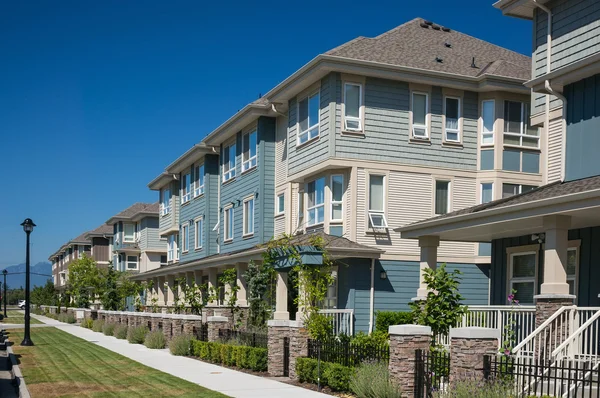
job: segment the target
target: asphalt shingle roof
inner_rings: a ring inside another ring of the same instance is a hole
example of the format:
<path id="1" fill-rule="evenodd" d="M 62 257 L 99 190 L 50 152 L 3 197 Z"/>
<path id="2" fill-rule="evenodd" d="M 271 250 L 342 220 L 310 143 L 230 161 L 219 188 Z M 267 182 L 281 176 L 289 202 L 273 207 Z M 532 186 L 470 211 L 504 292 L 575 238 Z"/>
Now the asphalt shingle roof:
<path id="1" fill-rule="evenodd" d="M 325 53 L 329 55 L 374 62 L 456 74 L 471 77 L 477 77 L 485 74 L 529 80 L 531 75 L 531 58 L 526 56 L 451 29 L 447 32 L 438 24 L 426 25 L 422 18 L 416 18 L 374 38 L 359 37 L 348 42 Z M 475 68 L 470 65 L 475 57 Z M 443 62 L 437 62 L 436 57 L 440 58 Z"/>
<path id="2" fill-rule="evenodd" d="M 119 218 L 131 218 L 135 216 L 140 213 L 157 213 L 158 215 L 159 210 L 159 206 L 158 202 L 150 204 L 148 203 L 141 203 L 139 202 L 134 204 L 128 208 L 115 215 L 114 217 Z"/>
<path id="3" fill-rule="evenodd" d="M 86 232 L 86 235 L 112 235 L 113 233 L 113 227 L 107 224 L 104 224 L 93 230 Z"/>

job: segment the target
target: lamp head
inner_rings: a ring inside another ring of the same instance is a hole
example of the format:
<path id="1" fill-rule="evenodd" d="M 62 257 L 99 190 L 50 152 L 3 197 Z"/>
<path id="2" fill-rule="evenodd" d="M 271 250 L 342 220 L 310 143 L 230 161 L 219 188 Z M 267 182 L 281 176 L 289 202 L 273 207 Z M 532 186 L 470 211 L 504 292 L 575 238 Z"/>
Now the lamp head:
<path id="1" fill-rule="evenodd" d="M 24 220 L 24 222 L 20 225 L 23 226 L 23 230 L 26 232 L 32 232 L 35 226 L 36 226 L 30 218 L 28 218 Z"/>
<path id="2" fill-rule="evenodd" d="M 5 269 L 2 271 L 3 275 L 7 275 L 8 273 L 9 272 Z"/>

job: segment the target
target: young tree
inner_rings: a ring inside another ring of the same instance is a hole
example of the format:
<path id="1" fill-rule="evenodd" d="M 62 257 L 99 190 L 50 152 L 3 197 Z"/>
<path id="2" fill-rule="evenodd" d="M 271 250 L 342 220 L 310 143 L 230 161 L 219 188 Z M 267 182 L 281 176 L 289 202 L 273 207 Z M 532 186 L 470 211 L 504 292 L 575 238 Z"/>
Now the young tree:
<path id="1" fill-rule="evenodd" d="M 242 323 L 241 314 L 237 305 L 237 294 L 240 288 L 237 284 L 237 272 L 235 268 L 230 268 L 225 270 L 224 270 L 220 278 L 220 281 L 222 285 L 221 289 L 225 289 L 228 290 L 227 300 L 226 305 L 230 309 L 232 316 L 232 321 L 234 330 Z"/>
<path id="2" fill-rule="evenodd" d="M 44 286 L 36 286 L 31 292 L 31 300 L 32 304 L 39 305 L 49 305 L 53 306 L 57 305 L 59 299 L 53 283 L 51 280 L 48 280 Z"/>
<path id="3" fill-rule="evenodd" d="M 257 264 L 251 260 L 244 275 L 247 281 L 249 310 L 248 325 L 260 329 L 264 328 L 271 314 L 272 310 L 270 303 L 271 289 L 276 273 L 271 263 L 264 262 L 262 266 Z"/>
<path id="4" fill-rule="evenodd" d="M 82 258 L 76 260 L 71 263 L 68 268 L 68 286 L 67 291 L 74 299 L 76 306 L 80 308 L 87 308 L 97 295 L 102 297 L 103 291 L 104 278 L 95 261 L 84 254 Z"/>

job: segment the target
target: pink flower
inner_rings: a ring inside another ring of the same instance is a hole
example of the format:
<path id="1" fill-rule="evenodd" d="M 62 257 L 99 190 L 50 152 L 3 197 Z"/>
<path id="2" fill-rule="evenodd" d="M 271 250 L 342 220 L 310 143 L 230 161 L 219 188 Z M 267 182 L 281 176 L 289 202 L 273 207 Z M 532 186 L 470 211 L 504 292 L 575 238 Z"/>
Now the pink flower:
<path id="1" fill-rule="evenodd" d="M 508 297 L 508 301 L 511 302 L 513 301 L 515 296 L 513 295 L 515 294 L 510 294 Z"/>
<path id="2" fill-rule="evenodd" d="M 505 348 L 504 353 L 506 356 L 510 355 L 510 350 L 509 349 L 506 349 Z"/>

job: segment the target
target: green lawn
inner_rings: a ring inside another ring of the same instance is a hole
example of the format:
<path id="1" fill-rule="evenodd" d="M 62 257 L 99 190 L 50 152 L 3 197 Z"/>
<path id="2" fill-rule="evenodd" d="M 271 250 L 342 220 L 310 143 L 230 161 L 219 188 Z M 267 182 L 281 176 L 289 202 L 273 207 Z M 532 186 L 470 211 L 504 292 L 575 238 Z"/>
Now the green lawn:
<path id="1" fill-rule="evenodd" d="M 52 327 L 31 329 L 31 337 L 35 347 L 23 347 L 17 344 L 13 344 L 13 350 L 19 358 L 21 370 L 24 376 L 25 382 L 32 397 L 181 397 L 222 398 L 226 396 L 184 380 L 145 366 L 113 352 Z M 23 330 L 10 330 L 10 341 L 21 341 Z"/>
<path id="2" fill-rule="evenodd" d="M 23 312 L 19 310 L 8 310 L 7 313 L 7 318 L 0 320 L 0 324 L 24 324 L 24 312 Z M 33 324 L 39 324 L 43 323 L 39 321 L 31 316 L 30 319 L 30 323 Z"/>

